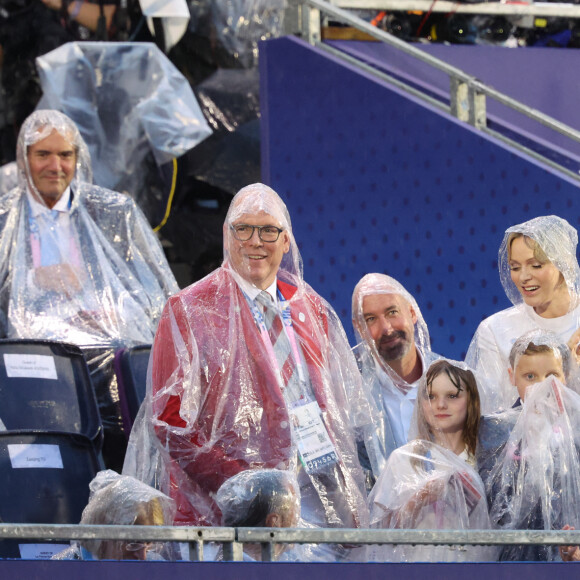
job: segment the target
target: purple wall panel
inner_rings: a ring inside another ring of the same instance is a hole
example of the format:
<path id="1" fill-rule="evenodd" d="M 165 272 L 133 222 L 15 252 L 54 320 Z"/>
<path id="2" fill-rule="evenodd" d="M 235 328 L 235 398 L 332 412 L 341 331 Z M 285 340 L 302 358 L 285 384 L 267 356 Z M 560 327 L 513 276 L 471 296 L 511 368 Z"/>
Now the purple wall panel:
<path id="1" fill-rule="evenodd" d="M 415 44 L 416 47 L 472 75 L 501 92 L 580 131 L 580 76 L 572 72 L 580 69 L 580 51 L 573 49 L 530 47 L 523 49 L 513 49 L 497 46 L 426 44 Z M 334 46 L 383 70 L 410 81 L 448 100 L 449 92 L 449 83 L 447 75 L 382 43 L 372 42 L 329 42 Z M 580 144 L 563 136 L 488 98 L 486 107 L 491 118 L 512 130 L 521 132 L 528 138 L 537 140 L 543 147 L 553 146 L 562 155 L 567 154 L 572 161 L 567 165 L 575 170 L 580 169 Z"/>
<path id="2" fill-rule="evenodd" d="M 312 564 L 256 563 L 181 563 L 159 562 L 85 562 L 63 561 L 0 561 L 0 577 L 12 580 L 48 580 L 54 578 L 61 580 L 144 580 L 188 580 L 200 578 L 206 580 L 269 580 L 274 577 L 278 580 L 335 580 L 341 578 L 352 580 L 415 580 L 462 580 L 467 577 L 471 580 L 486 580 L 492 576 L 495 580 L 511 580 L 518 577 L 534 580 L 557 576 L 559 580 L 572 580 L 577 578 L 577 569 L 573 564 L 561 563 L 549 563 L 417 564 Z"/>
<path id="3" fill-rule="evenodd" d="M 270 40 L 260 46 L 263 180 L 279 192 L 288 205 L 303 258 L 305 279 L 335 307 L 352 341 L 350 304 L 353 287 L 366 272 L 384 272 L 395 277 L 416 297 L 429 326 L 435 351 L 453 358 L 462 358 L 481 319 L 509 305 L 497 276 L 497 251 L 506 227 L 540 215 L 556 213 L 578 227 L 580 220 L 579 185 L 425 104 L 293 37 Z"/>

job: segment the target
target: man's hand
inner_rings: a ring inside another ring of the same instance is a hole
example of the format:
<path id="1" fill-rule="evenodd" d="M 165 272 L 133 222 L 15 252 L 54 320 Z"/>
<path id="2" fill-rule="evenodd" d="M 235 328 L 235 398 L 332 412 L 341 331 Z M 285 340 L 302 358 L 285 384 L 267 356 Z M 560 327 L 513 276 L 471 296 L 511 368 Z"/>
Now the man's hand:
<path id="1" fill-rule="evenodd" d="M 70 264 L 64 263 L 40 267 L 35 270 L 35 281 L 38 286 L 44 290 L 62 293 L 70 298 L 74 296 L 82 291 L 82 284 L 81 279 L 76 270 Z"/>
<path id="2" fill-rule="evenodd" d="M 559 546 L 559 550 L 562 561 L 568 562 L 573 561 L 580 561 L 580 546 Z M 575 530 L 574 526 L 566 525 L 561 530 Z"/>

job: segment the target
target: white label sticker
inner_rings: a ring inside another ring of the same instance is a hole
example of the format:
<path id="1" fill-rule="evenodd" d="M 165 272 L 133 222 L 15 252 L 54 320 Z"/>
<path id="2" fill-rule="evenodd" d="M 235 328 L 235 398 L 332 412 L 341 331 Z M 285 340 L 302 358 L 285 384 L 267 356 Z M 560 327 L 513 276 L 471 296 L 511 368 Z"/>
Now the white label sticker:
<path id="1" fill-rule="evenodd" d="M 295 408 L 290 411 L 294 428 L 294 433 L 297 443 L 298 449 L 302 458 L 306 471 L 311 473 L 327 465 L 336 463 L 337 459 L 336 451 L 323 422 L 320 410 L 319 404 L 315 401 Z"/>
<path id="2" fill-rule="evenodd" d="M 52 556 L 70 547 L 68 544 L 19 544 L 19 550 L 22 559 L 33 560 L 46 560 L 51 559 Z"/>
<path id="3" fill-rule="evenodd" d="M 54 359 L 52 356 L 42 355 L 6 354 L 4 354 L 4 361 L 8 378 L 37 378 L 58 380 Z"/>
<path id="4" fill-rule="evenodd" d="M 24 468 L 52 468 L 63 469 L 63 464 L 59 446 L 51 444 L 9 444 L 8 448 L 11 464 L 13 469 Z"/>

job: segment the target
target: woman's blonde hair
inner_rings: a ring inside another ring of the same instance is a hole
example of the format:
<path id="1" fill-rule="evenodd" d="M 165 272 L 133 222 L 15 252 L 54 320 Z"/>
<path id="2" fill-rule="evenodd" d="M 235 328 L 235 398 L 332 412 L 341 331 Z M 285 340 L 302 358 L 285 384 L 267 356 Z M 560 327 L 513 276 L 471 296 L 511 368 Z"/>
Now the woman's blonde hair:
<path id="1" fill-rule="evenodd" d="M 519 238 L 523 238 L 524 242 L 529 248 L 533 250 L 533 255 L 539 262 L 543 264 L 551 262 L 544 251 L 541 247 L 536 241 L 520 232 L 513 232 L 508 235 L 507 246 L 508 260 L 511 260 L 511 250 L 512 244 L 514 240 Z"/>

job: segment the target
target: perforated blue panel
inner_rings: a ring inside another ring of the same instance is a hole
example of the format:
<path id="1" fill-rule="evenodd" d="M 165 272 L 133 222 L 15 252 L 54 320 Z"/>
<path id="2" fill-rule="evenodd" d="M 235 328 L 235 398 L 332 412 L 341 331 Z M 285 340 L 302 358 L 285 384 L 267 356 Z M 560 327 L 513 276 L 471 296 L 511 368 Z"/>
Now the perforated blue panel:
<path id="1" fill-rule="evenodd" d="M 366 272 L 384 272 L 398 279 L 416 298 L 429 326 L 434 350 L 451 358 L 462 358 L 481 319 L 510 305 L 500 284 L 497 269 L 497 251 L 507 227 L 539 215 L 553 213 L 564 217 L 577 227 L 580 222 L 579 188 L 573 183 L 486 136 L 315 49 L 296 38 L 282 38 L 262 43 L 260 55 L 263 177 L 287 202 L 304 262 L 305 279 L 335 307 L 352 342 L 350 303 L 353 287 Z"/>

